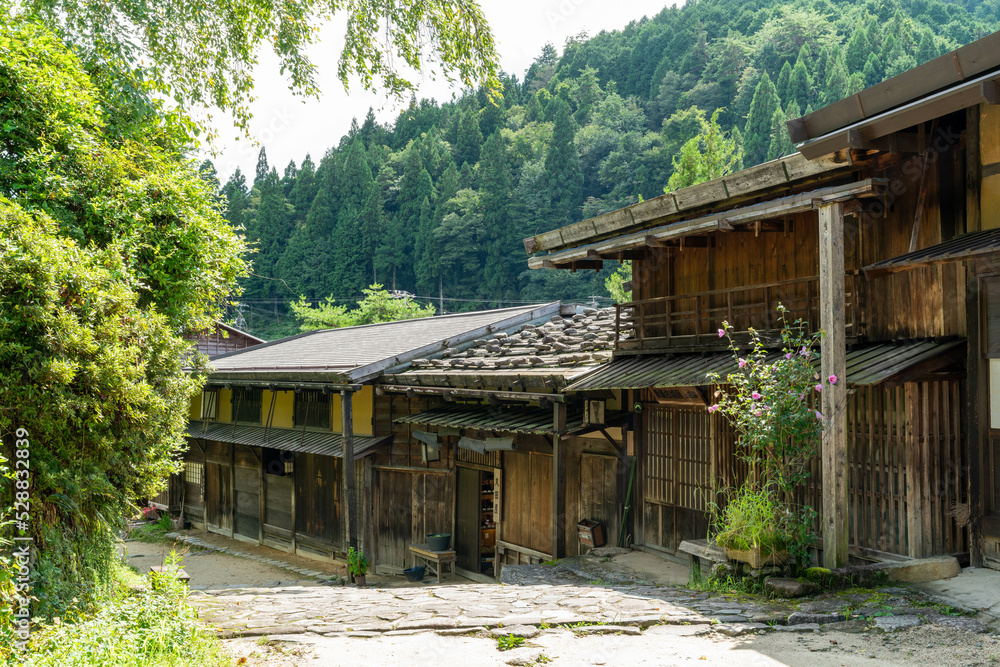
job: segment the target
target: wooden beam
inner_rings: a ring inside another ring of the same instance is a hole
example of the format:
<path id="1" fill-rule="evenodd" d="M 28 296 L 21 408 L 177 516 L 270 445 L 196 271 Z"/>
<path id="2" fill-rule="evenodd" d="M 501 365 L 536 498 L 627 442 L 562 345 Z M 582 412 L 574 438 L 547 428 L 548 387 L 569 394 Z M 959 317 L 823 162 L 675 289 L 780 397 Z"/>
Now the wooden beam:
<path id="1" fill-rule="evenodd" d="M 553 558 L 557 559 L 565 556 L 566 520 L 566 458 L 565 453 L 566 443 L 562 441 L 561 435 L 566 429 L 566 404 L 556 403 L 553 407 L 553 425 L 556 432 L 552 437 L 552 528 L 551 543 Z"/>
<path id="2" fill-rule="evenodd" d="M 348 547 L 358 548 L 358 537 L 357 512 L 355 490 L 355 472 L 353 426 L 353 393 L 348 391 L 341 391 L 342 427 L 342 453 L 343 479 L 347 510 L 346 515 Z"/>
<path id="3" fill-rule="evenodd" d="M 919 234 L 922 220 L 927 188 L 927 179 L 928 169 L 931 151 L 927 150 L 924 154 L 917 201 L 915 207 L 914 219 L 908 253 L 916 252 Z M 931 135 L 933 135 L 937 124 L 936 119 L 931 126 Z"/>
<path id="4" fill-rule="evenodd" d="M 822 399 L 823 426 L 822 437 L 822 536 L 824 540 L 823 565 L 829 569 L 848 565 L 848 483 L 846 427 L 847 409 L 845 299 L 844 221 L 842 203 L 831 203 L 819 207 L 820 303 L 821 323 L 824 333 L 821 344 L 822 377 L 838 376 L 835 384 L 825 383 Z"/>

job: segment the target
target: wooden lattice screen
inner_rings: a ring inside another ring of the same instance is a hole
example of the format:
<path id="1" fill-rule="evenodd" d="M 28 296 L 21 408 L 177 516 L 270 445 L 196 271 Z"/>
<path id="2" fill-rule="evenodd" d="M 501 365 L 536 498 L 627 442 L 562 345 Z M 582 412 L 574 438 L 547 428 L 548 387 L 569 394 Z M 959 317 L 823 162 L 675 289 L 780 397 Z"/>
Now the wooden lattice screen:
<path id="1" fill-rule="evenodd" d="M 968 464 L 964 457 L 959 380 L 939 380 L 926 382 L 912 382 L 889 390 L 883 386 L 854 387 L 848 397 L 849 539 L 851 546 L 916 557 L 969 551 L 968 503 Z M 717 414 L 710 417 L 704 408 L 678 408 L 646 404 L 644 414 L 644 500 L 703 511 L 711 489 L 737 488 L 748 476 L 747 464 L 737 455 L 737 437 L 727 420 Z M 810 476 L 796 495 L 796 502 L 821 511 L 822 479 L 819 455 L 810 462 Z"/>
<path id="2" fill-rule="evenodd" d="M 705 408 L 681 408 L 661 406 L 646 406 L 644 413 L 644 431 L 646 459 L 644 467 L 645 500 L 702 511 L 706 510 L 709 491 L 711 487 L 711 446 L 712 438 L 711 419 Z"/>

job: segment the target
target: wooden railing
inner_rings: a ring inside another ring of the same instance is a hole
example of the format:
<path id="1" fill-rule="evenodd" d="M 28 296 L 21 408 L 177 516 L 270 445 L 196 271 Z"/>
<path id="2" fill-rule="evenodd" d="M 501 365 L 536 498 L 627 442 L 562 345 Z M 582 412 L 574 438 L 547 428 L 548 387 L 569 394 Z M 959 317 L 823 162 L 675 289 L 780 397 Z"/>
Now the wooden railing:
<path id="1" fill-rule="evenodd" d="M 786 308 L 785 319 L 790 323 L 802 319 L 814 331 L 820 329 L 819 279 L 815 276 L 764 283 L 730 289 L 716 290 L 635 301 L 616 305 L 616 348 L 623 349 L 717 346 L 726 342 L 719 340 L 718 331 L 726 321 L 737 334 L 746 332 L 751 328 L 761 332 L 778 331 L 781 327 L 778 304 Z M 859 289 L 864 279 L 860 275 L 848 274 L 845 280 L 845 317 L 848 337 L 857 337 L 863 333 L 862 300 Z"/>

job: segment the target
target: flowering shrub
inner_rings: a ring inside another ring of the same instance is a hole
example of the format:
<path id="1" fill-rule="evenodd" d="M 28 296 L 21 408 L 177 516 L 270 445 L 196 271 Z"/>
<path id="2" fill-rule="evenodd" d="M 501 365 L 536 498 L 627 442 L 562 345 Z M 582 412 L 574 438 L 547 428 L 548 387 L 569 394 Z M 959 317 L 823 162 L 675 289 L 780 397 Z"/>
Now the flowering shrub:
<path id="1" fill-rule="evenodd" d="M 738 368 L 723 380 L 717 373 L 710 376 L 713 381 L 728 386 L 715 392 L 715 403 L 707 407 L 710 413 L 720 412 L 732 423 L 739 437 L 738 455 L 749 464 L 751 475 L 738 490 L 730 490 L 724 508 L 710 502 L 710 513 L 717 541 L 725 547 L 737 549 L 755 548 L 766 554 L 787 548 L 800 566 L 808 562 L 808 550 L 814 539 L 811 526 L 817 514 L 811 507 L 793 508 L 790 502 L 793 492 L 809 475 L 808 464 L 817 451 L 822 432 L 823 416 L 815 407 L 824 386 L 841 380 L 835 376 L 821 378 L 815 367 L 816 357 L 814 346 L 823 333 L 809 334 L 802 320 L 786 322 L 785 307 L 778 305 L 781 326 L 781 351 L 768 350 L 757 331 L 751 328 L 749 350 L 742 352 L 732 337 L 729 324 L 725 322 L 719 332 L 720 338 L 727 337 Z"/>
<path id="2" fill-rule="evenodd" d="M 739 454 L 749 463 L 761 484 L 774 485 L 782 492 L 790 492 L 808 476 L 807 463 L 817 450 L 821 435 L 823 415 L 814 407 L 825 383 L 835 384 L 839 379 L 835 376 L 822 380 L 813 365 L 816 359 L 814 346 L 822 333 L 809 334 L 801 320 L 790 324 L 785 321 L 785 308 L 779 305 L 782 346 L 781 352 L 768 351 L 756 330 L 750 328 L 751 342 L 749 351 L 742 353 L 730 334 L 730 327 L 725 321 L 719 337 L 727 337 L 738 368 L 723 381 L 717 373 L 710 376 L 715 383 L 724 382 L 729 388 L 715 391 L 716 403 L 708 407 L 709 412 L 721 412 L 733 425 L 739 436 Z"/>

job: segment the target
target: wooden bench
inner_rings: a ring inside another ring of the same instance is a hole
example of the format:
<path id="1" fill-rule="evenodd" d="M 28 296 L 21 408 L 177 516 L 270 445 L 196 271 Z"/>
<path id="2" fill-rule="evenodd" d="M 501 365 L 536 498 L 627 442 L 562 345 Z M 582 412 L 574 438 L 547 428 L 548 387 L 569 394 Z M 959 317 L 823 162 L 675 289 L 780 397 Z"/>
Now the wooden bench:
<path id="1" fill-rule="evenodd" d="M 175 574 L 180 581 L 186 583 L 190 582 L 190 577 L 184 569 L 172 568 L 168 566 L 150 566 L 150 573 Z"/>
<path id="2" fill-rule="evenodd" d="M 451 576 L 454 581 L 456 574 L 455 570 L 456 564 L 456 550 L 438 551 L 432 551 L 426 543 L 422 544 L 416 544 L 409 547 L 412 557 L 412 562 L 413 566 L 418 566 L 418 559 L 426 561 L 432 572 L 436 574 L 438 583 L 442 583 L 442 571 L 444 566 L 450 563 L 451 567 Z"/>
<path id="3" fill-rule="evenodd" d="M 691 578 L 696 580 L 701 578 L 702 561 L 707 561 L 710 567 L 716 563 L 723 563 L 728 561 L 723 549 L 716 544 L 710 544 L 707 539 L 681 541 L 677 552 L 687 554 Z"/>

